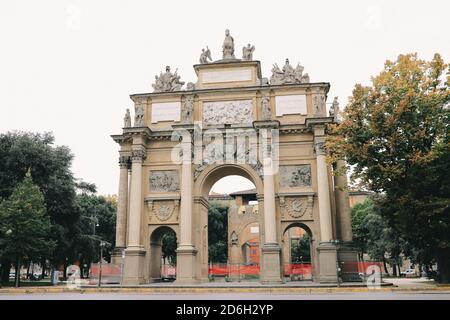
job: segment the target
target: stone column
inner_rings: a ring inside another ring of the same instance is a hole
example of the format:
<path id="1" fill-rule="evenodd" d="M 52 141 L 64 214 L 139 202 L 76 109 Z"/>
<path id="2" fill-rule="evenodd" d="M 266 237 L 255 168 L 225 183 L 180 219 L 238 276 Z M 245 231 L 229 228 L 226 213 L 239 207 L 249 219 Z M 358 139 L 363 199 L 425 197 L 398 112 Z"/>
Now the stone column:
<path id="1" fill-rule="evenodd" d="M 360 282 L 359 272 L 357 263 L 358 261 L 357 251 L 353 248 L 352 241 L 352 228 L 351 209 L 349 203 L 349 199 L 347 186 L 346 164 L 344 160 L 338 160 L 335 165 L 335 170 L 338 171 L 334 176 L 336 212 L 337 214 L 337 225 L 338 237 L 341 242 L 338 249 L 338 258 L 342 272 L 341 273 L 342 281 L 353 282 Z"/>
<path id="2" fill-rule="evenodd" d="M 118 200 L 117 209 L 116 232 L 116 247 L 120 248 L 124 248 L 126 245 L 126 229 L 127 221 L 128 195 L 128 163 L 129 157 L 121 156 L 119 161 L 120 169 L 119 183 Z"/>
<path id="3" fill-rule="evenodd" d="M 119 179 L 118 202 L 117 206 L 116 227 L 116 238 L 115 243 L 116 245 L 113 254 L 111 255 L 112 263 L 116 264 L 120 263 L 120 259 L 122 255 L 122 251 L 126 246 L 126 233 L 127 219 L 128 197 L 128 168 L 129 156 L 120 156 L 119 160 L 120 172 Z"/>
<path id="4" fill-rule="evenodd" d="M 277 243 L 276 226 L 276 219 L 275 196 L 275 191 L 273 170 L 272 159 L 268 158 L 264 158 L 264 210 L 265 232 L 265 244 L 273 244 Z"/>
<path id="5" fill-rule="evenodd" d="M 337 223 L 339 235 L 340 240 L 344 242 L 352 242 L 352 233 L 351 210 L 349 204 L 349 199 L 347 187 L 347 177 L 345 168 L 346 166 L 344 160 L 337 160 L 335 167 L 338 174 L 334 174 L 335 194 L 336 203 L 337 219 Z"/>
<path id="6" fill-rule="evenodd" d="M 328 167 L 326 161 L 326 156 L 324 148 L 325 138 L 323 137 L 316 137 L 315 140 L 316 160 L 317 166 L 317 187 L 319 211 L 321 242 L 329 242 L 333 239 L 330 195 L 330 190 L 328 176 Z"/>
<path id="7" fill-rule="evenodd" d="M 321 240 L 317 249 L 318 250 L 319 272 L 319 281 L 322 283 L 337 283 L 337 269 L 338 265 L 337 256 L 337 249 L 336 245 L 333 241 L 332 218 L 331 212 L 330 189 L 328 177 L 328 166 L 326 162 L 326 153 L 324 148 L 325 140 L 325 128 L 322 124 L 318 126 L 314 127 L 314 132 L 317 173 L 317 190 L 319 209 L 320 230 Z"/>
<path id="8" fill-rule="evenodd" d="M 177 283 L 192 283 L 196 281 L 195 276 L 195 260 L 197 251 L 193 245 L 192 236 L 192 218 L 193 196 L 193 184 L 192 161 L 192 148 L 190 136 L 183 139 L 187 139 L 182 142 L 183 153 L 181 167 L 181 189 L 180 212 L 180 239 L 177 251 Z"/>
<path id="9" fill-rule="evenodd" d="M 128 225 L 128 245 L 125 251 L 125 259 L 124 284 L 129 285 L 137 285 L 143 283 L 143 260 L 145 253 L 143 246 L 140 239 L 141 232 L 142 197 L 142 166 L 143 162 L 146 158 L 146 149 L 142 146 L 133 146 L 132 155 L 130 198 L 130 209 Z"/>
<path id="10" fill-rule="evenodd" d="M 281 248 L 278 242 L 275 197 L 275 187 L 274 178 L 275 170 L 272 156 L 278 153 L 273 151 L 274 146 L 274 141 L 272 141 L 272 130 L 278 126 L 272 122 L 267 124 L 265 129 L 260 130 L 260 137 L 267 140 L 263 144 L 264 151 L 263 149 L 264 196 L 264 243 L 262 249 L 262 266 L 261 283 L 282 283 L 281 256 Z"/>
<path id="11" fill-rule="evenodd" d="M 128 243 L 128 248 L 138 248 L 142 247 L 140 240 L 141 222 L 142 200 L 142 164 L 146 157 L 146 151 L 142 149 L 138 149 L 132 151 L 132 170 L 130 202 L 130 207 Z"/>

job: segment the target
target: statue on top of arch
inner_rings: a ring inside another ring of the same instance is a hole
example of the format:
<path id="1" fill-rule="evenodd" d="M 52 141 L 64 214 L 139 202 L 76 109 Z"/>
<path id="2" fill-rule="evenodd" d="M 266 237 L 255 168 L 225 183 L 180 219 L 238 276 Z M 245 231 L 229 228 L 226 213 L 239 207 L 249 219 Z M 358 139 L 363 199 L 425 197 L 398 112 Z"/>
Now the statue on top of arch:
<path id="1" fill-rule="evenodd" d="M 154 90 L 154 92 L 161 92 L 180 91 L 185 82 L 181 81 L 180 82 L 180 77 L 177 73 L 177 69 L 173 74 L 170 70 L 170 66 L 166 66 L 166 72 L 163 74 L 161 71 L 159 76 L 155 76 L 155 82 L 152 86 Z"/>
<path id="2" fill-rule="evenodd" d="M 270 79 L 270 84 L 273 85 L 292 84 L 309 83 L 310 81 L 308 73 L 303 74 L 304 67 L 299 64 L 294 69 L 287 58 L 285 64 L 281 70 L 276 63 L 274 64 L 272 70 L 272 75 Z"/>

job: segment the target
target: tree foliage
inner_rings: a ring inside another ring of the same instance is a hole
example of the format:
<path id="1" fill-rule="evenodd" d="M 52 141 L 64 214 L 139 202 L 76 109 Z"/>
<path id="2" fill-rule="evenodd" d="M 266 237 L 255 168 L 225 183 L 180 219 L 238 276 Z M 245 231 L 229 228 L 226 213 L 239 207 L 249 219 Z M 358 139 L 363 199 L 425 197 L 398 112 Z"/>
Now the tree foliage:
<path id="1" fill-rule="evenodd" d="M 352 220 L 353 242 L 359 252 L 361 258 L 364 253 L 368 253 L 371 259 L 375 261 L 384 261 L 389 263 L 395 267 L 401 265 L 401 254 L 404 250 L 406 244 L 398 231 L 394 226 L 389 225 L 388 220 L 384 219 L 382 211 L 387 209 L 383 204 L 383 197 L 374 197 L 374 199 L 368 198 L 362 203 L 356 204 L 352 209 Z"/>
<path id="2" fill-rule="evenodd" d="M 291 239 L 291 263 L 311 263 L 311 239 L 308 233 L 306 232 L 296 241 L 292 241 L 295 239 Z"/>
<path id="3" fill-rule="evenodd" d="M 82 264 L 90 265 L 91 262 L 98 262 L 100 258 L 100 241 L 104 241 L 110 245 L 104 251 L 104 259 L 109 260 L 111 251 L 114 247 L 115 241 L 115 223 L 116 217 L 117 203 L 114 198 L 109 198 L 92 193 L 88 193 L 86 189 L 83 189 L 86 191 L 76 195 L 75 204 L 80 216 L 78 228 L 80 232 L 77 235 L 75 250 L 78 258 Z M 95 188 L 90 187 L 89 190 L 95 190 Z"/>
<path id="4" fill-rule="evenodd" d="M 228 208 L 220 203 L 211 201 L 208 211 L 208 251 L 209 261 L 216 263 L 218 262 L 223 263 L 227 262 L 228 252 L 228 218 L 227 214 L 228 212 Z"/>
<path id="5" fill-rule="evenodd" d="M 176 257 L 177 241 L 175 232 L 171 231 L 172 232 L 166 232 L 162 237 L 162 255 L 163 259 L 167 260 L 170 265 L 176 265 Z"/>
<path id="6" fill-rule="evenodd" d="M 396 61 L 387 61 L 382 72 L 373 78 L 370 86 L 356 85 L 349 103 L 343 113 L 343 120 L 341 124 L 330 127 L 331 136 L 327 142 L 332 161 L 345 158 L 353 168 L 353 178 L 358 178 L 371 190 L 382 193 L 384 197 L 380 203 L 382 210 L 382 217 L 393 231 L 399 233 L 409 249 L 407 253 L 413 258 L 420 259 L 419 263 L 430 263 L 432 259 L 438 260 L 443 281 L 450 281 L 450 161 L 449 125 L 450 111 L 450 78 L 449 65 L 437 54 L 428 62 L 417 58 L 417 54 L 399 55 Z M 424 255 L 425 250 L 432 254 Z"/>
<path id="7" fill-rule="evenodd" d="M 44 256 L 50 256 L 55 248 L 56 242 L 50 239 L 51 224 L 49 217 L 46 212 L 44 197 L 38 186 L 33 183 L 30 173 L 21 181 L 9 197 L 0 203 L 0 256 L 6 256 L 16 263 L 16 284 L 18 285 L 19 278 L 17 273 L 25 259 L 37 261 Z"/>
<path id="8" fill-rule="evenodd" d="M 8 198 L 23 178 L 29 168 L 33 175 L 33 181 L 40 189 L 43 194 L 47 213 L 52 225 L 51 238 L 56 242 L 56 247 L 51 258 L 52 262 L 55 266 L 66 261 L 74 259 L 74 241 L 78 232 L 77 228 L 79 216 L 74 203 L 76 183 L 70 168 L 74 156 L 66 146 L 54 146 L 54 136 L 50 133 L 10 132 L 0 135 L 0 198 Z"/>

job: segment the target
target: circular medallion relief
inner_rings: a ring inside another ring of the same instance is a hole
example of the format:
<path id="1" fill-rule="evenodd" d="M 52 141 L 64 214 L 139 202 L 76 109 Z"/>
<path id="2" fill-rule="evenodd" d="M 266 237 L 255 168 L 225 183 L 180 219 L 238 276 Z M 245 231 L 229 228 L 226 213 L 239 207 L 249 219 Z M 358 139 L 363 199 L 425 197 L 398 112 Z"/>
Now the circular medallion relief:
<path id="1" fill-rule="evenodd" d="M 300 199 L 296 199 L 291 202 L 289 213 L 292 217 L 297 218 L 303 216 L 306 211 L 307 207 L 307 205 L 305 201 L 301 201 Z"/>
<path id="2" fill-rule="evenodd" d="M 163 221 L 168 220 L 171 216 L 174 210 L 174 208 L 172 205 L 166 204 L 160 204 L 156 211 L 157 216 L 159 220 Z"/>

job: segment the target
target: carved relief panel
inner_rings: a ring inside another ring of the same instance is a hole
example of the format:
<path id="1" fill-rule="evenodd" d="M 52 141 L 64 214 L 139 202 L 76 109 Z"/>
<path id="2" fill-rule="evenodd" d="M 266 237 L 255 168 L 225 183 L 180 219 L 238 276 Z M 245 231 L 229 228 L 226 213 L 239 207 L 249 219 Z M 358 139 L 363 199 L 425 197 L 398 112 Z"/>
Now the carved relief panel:
<path id="1" fill-rule="evenodd" d="M 301 165 L 281 165 L 279 171 L 280 187 L 288 188 L 307 187 L 311 187 L 311 165 L 307 164 L 303 164 Z"/>
<path id="2" fill-rule="evenodd" d="M 150 173 L 150 192 L 176 192 L 180 190 L 180 181 L 179 174 L 177 170 L 151 170 Z"/>
<path id="3" fill-rule="evenodd" d="M 207 125 L 232 124 L 251 124 L 253 120 L 253 104 L 252 100 L 237 100 L 235 101 L 227 101 L 205 102 L 203 104 L 203 123 Z"/>

